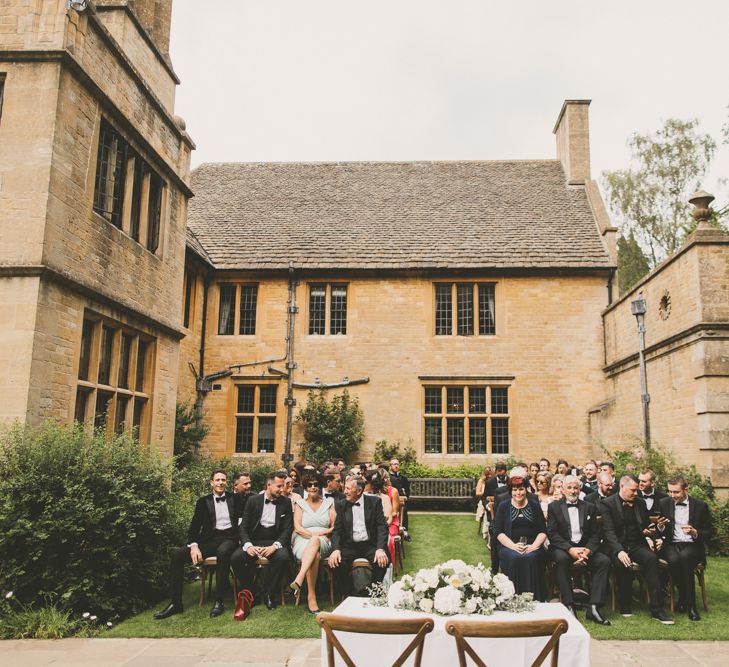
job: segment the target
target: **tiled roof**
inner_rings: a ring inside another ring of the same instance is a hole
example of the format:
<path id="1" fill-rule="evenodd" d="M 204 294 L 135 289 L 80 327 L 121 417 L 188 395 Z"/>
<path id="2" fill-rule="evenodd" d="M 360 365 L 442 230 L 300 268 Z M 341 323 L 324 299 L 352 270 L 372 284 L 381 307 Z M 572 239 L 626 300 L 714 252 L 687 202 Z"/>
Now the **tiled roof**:
<path id="1" fill-rule="evenodd" d="M 292 262 L 296 268 L 325 269 L 534 268 L 608 267 L 612 265 L 600 237 L 583 187 L 568 187 L 559 161 L 531 161 L 280 163 L 212 163 L 200 165 L 192 174 L 192 188 L 196 196 L 190 200 L 188 222 L 218 269 L 282 269 Z"/>
<path id="2" fill-rule="evenodd" d="M 212 260 L 205 249 L 200 242 L 198 238 L 189 226 L 186 228 L 186 245 L 202 259 L 208 263 L 213 264 Z"/>

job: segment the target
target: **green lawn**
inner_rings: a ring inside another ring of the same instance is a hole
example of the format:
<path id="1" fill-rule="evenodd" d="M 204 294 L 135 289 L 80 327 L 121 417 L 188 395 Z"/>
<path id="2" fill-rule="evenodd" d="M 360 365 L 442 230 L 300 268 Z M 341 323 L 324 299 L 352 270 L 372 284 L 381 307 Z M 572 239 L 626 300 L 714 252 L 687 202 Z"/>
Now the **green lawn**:
<path id="1" fill-rule="evenodd" d="M 112 637 L 283 637 L 290 638 L 319 637 L 319 629 L 312 614 L 308 613 L 304 603 L 296 609 L 291 603 L 272 611 L 257 605 L 248 619 L 243 622 L 232 621 L 232 601 L 226 601 L 226 614 L 216 619 L 209 619 L 210 603 L 202 607 L 197 606 L 200 584 L 196 582 L 185 587 L 185 613 L 162 621 L 153 621 L 152 612 L 165 606 L 165 600 L 155 609 L 146 611 L 119 624 L 103 636 Z M 702 622 L 692 623 L 683 615 L 676 615 L 676 626 L 664 626 L 653 620 L 643 605 L 634 604 L 634 617 L 625 620 L 615 612 L 605 611 L 613 626 L 605 628 L 586 621 L 585 626 L 595 638 L 616 640 L 625 639 L 656 639 L 729 640 L 729 559 L 711 558 L 706 575 L 710 612 L 702 614 Z M 413 515 L 410 520 L 413 541 L 406 545 L 405 571 L 410 572 L 453 558 L 459 558 L 471 564 L 482 562 L 490 564 L 490 555 L 483 540 L 477 536 L 475 519 L 468 515 Z M 321 609 L 331 609 L 320 596 Z M 584 621 L 584 613 L 579 613 L 580 618 Z"/>

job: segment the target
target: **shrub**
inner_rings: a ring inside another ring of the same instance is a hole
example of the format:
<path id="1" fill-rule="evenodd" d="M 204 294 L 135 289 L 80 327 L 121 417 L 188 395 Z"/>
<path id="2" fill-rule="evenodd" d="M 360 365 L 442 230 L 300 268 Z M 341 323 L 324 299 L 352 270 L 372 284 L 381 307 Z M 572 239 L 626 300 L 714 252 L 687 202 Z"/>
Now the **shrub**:
<path id="1" fill-rule="evenodd" d="M 399 441 L 395 441 L 391 444 L 385 439 L 375 442 L 374 457 L 374 462 L 378 463 L 387 461 L 388 463 L 392 458 L 397 458 L 402 466 L 414 464 L 418 461 L 415 449 L 410 444 L 403 449 Z"/>
<path id="2" fill-rule="evenodd" d="M 201 443 L 209 432 L 209 428 L 195 412 L 194 408 L 185 403 L 178 404 L 176 406 L 174 445 L 175 462 L 178 467 L 183 467 L 191 463 L 199 454 Z"/>
<path id="3" fill-rule="evenodd" d="M 78 425 L 70 427 L 49 423 L 38 429 L 15 426 L 0 437 L 0 582 L 26 604 L 41 606 L 50 598 L 62 610 L 77 615 L 87 611 L 104 619 L 128 615 L 158 600 L 167 583 L 169 547 L 181 543 L 179 506 L 169 488 L 171 465 L 162 461 L 151 449 L 142 447 L 132 438 L 125 436 L 110 437 L 100 431 L 87 436 Z"/>
<path id="4" fill-rule="evenodd" d="M 58 639 L 75 636 L 88 637 L 96 635 L 101 628 L 107 628 L 105 623 L 89 613 L 74 616 L 68 611 L 60 608 L 47 598 L 42 606 L 35 606 L 21 603 L 15 598 L 14 592 L 3 592 L 3 597 L 0 601 L 0 639 Z"/>
<path id="5" fill-rule="evenodd" d="M 301 457 L 318 465 L 328 459 L 340 457 L 350 461 L 362 441 L 364 430 L 364 417 L 356 397 L 352 399 L 346 389 L 342 394 L 333 396 L 331 402 L 327 401 L 325 389 L 309 390 L 307 404 L 297 415 L 296 420 L 304 424 L 304 440 L 300 445 Z"/>

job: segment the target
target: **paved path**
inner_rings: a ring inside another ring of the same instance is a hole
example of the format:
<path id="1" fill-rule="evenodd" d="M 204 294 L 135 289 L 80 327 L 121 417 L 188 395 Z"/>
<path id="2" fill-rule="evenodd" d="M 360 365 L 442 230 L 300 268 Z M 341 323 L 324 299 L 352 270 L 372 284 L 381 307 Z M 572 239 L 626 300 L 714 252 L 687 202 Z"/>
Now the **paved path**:
<path id="1" fill-rule="evenodd" d="M 79 639 L 0 641 L 0 664 L 4 667 L 273 667 L 318 667 L 320 663 L 320 642 L 316 639 L 206 639 Z M 729 642 L 615 641 L 591 641 L 592 667 L 657 667 L 726 667 L 729 663 Z"/>

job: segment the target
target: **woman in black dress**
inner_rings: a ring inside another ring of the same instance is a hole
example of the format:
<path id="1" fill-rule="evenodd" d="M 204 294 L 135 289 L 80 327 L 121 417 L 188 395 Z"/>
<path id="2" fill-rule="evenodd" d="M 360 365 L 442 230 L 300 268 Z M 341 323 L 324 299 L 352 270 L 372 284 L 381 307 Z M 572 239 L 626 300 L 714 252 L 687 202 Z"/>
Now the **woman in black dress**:
<path id="1" fill-rule="evenodd" d="M 539 503 L 527 498 L 527 480 L 521 477 L 513 477 L 508 481 L 511 488 L 511 500 L 501 502 L 496 510 L 494 533 L 500 544 L 499 551 L 500 570 L 510 578 L 514 584 L 517 593 L 533 592 L 535 600 L 544 601 L 545 553 L 543 547 L 546 536 L 546 523 Z"/>

